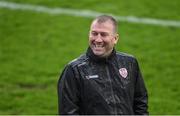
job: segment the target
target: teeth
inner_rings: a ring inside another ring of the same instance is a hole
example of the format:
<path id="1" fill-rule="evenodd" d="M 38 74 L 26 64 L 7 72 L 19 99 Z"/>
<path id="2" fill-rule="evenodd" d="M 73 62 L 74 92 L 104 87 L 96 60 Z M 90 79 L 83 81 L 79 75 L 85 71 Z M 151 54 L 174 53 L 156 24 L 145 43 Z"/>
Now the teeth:
<path id="1" fill-rule="evenodd" d="M 103 45 L 95 45 L 95 47 L 103 47 Z"/>

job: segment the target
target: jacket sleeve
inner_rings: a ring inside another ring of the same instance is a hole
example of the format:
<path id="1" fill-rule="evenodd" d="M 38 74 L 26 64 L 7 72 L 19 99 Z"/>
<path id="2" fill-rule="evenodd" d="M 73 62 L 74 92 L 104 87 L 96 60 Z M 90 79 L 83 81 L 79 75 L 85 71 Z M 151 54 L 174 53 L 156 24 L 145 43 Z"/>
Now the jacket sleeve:
<path id="1" fill-rule="evenodd" d="M 136 78 L 135 85 L 134 102 L 133 108 L 134 108 L 135 115 L 147 115 L 149 114 L 148 109 L 148 96 L 147 89 L 146 89 L 144 81 L 142 76 L 141 73 L 137 60 L 135 60 L 135 74 Z"/>
<path id="2" fill-rule="evenodd" d="M 78 88 L 77 81 L 75 77 L 75 75 L 71 66 L 69 64 L 63 71 L 58 82 L 58 108 L 59 114 L 69 114 L 73 115 L 75 114 L 79 114 L 79 93 Z"/>

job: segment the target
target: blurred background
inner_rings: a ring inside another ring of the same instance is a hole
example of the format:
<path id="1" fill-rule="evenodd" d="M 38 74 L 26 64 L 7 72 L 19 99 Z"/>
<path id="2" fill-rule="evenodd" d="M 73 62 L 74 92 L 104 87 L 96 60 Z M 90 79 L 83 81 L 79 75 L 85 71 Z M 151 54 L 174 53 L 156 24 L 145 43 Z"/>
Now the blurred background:
<path id="1" fill-rule="evenodd" d="M 118 16 L 134 16 L 140 18 L 150 18 L 164 20 L 162 21 L 173 20 L 180 23 L 180 0 L 169 0 L 171 1 L 158 0 L 154 1 L 150 0 L 120 0 L 116 1 L 110 0 L 78 0 L 0 0 L 0 114 L 57 114 L 58 111 L 57 106 L 57 83 L 60 74 L 67 63 L 86 51 L 88 44 L 88 33 L 90 24 L 93 18 L 91 17 L 92 13 L 81 16 L 66 12 L 60 13 L 54 13 L 42 8 L 38 10 L 37 7 L 40 6 L 51 9 L 56 8 L 63 8 L 68 9 L 81 11 L 88 10 L 103 13 L 109 13 Z M 116 49 L 119 51 L 128 53 L 133 55 L 138 59 L 149 94 L 149 110 L 150 114 L 180 114 L 180 88 L 179 84 L 180 80 L 180 30 L 180 26 L 163 26 L 159 24 L 155 25 L 150 24 L 134 23 L 126 21 L 119 21 L 119 30 L 120 38 Z M 15 8 L 14 3 L 20 4 L 19 8 Z M 28 10 L 28 5 L 32 5 Z M 5 4 L 6 2 L 6 7 L 2 6 Z"/>

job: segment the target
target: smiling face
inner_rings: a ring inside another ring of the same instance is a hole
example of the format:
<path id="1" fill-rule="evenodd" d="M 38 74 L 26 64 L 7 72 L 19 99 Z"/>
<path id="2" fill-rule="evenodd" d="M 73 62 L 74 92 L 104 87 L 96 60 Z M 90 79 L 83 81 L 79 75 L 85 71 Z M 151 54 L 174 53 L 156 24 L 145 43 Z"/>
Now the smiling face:
<path id="1" fill-rule="evenodd" d="M 100 57 L 106 57 L 110 55 L 112 51 L 115 44 L 117 43 L 118 39 L 118 35 L 115 31 L 114 26 L 110 20 L 108 20 L 104 22 L 99 23 L 96 19 L 95 21 L 92 22 L 89 34 L 89 45 L 92 50 L 94 54 Z"/>

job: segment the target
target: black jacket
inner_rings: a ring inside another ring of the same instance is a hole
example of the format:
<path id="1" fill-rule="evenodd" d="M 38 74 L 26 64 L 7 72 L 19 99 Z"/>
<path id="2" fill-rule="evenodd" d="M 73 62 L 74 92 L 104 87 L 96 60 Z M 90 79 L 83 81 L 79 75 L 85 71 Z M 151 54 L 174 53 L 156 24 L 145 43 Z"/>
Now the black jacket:
<path id="1" fill-rule="evenodd" d="M 94 55 L 91 49 L 89 48 L 86 54 L 82 55 L 68 64 L 62 73 L 58 82 L 58 96 L 59 114 L 114 114 L 112 115 L 119 114 L 148 114 L 148 97 L 147 92 L 138 64 L 137 60 L 132 56 L 128 55 L 124 53 L 119 53 L 114 50 L 111 55 L 107 58 L 100 58 Z M 124 71 L 120 70 L 123 69 Z"/>

